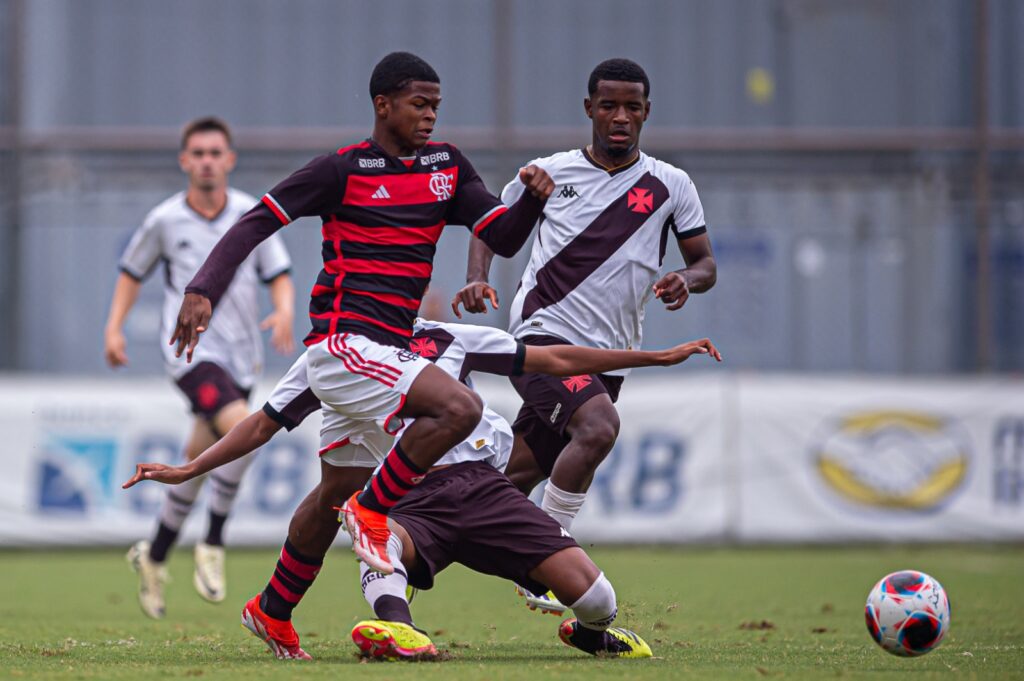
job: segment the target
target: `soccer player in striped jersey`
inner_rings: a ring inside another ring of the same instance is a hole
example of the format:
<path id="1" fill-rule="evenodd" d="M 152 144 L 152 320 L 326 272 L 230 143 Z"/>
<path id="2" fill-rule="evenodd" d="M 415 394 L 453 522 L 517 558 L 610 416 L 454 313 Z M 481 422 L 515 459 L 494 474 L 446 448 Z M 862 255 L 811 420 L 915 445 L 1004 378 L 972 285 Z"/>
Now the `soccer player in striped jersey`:
<path id="1" fill-rule="evenodd" d="M 568 344 L 599 348 L 640 348 L 644 307 L 652 297 L 661 300 L 670 311 L 682 308 L 690 294 L 705 292 L 715 284 L 716 268 L 700 201 L 693 182 L 685 171 L 642 153 L 639 146 L 640 131 L 651 110 L 649 78 L 639 65 L 624 58 L 601 62 L 590 75 L 584 108 L 592 123 L 592 144 L 531 162 L 547 171 L 557 185 L 540 220 L 530 259 L 511 306 L 509 332 L 529 345 Z M 512 380 L 524 403 L 514 425 L 516 447 L 508 467 L 508 476 L 526 493 L 547 477 L 542 507 L 570 528 L 598 467 L 613 447 L 620 422 L 614 405 L 627 370 L 559 379 L 527 373 Z M 487 282 L 492 253 L 484 242 L 472 241 L 466 287 L 457 294 L 451 306 L 458 316 L 460 303 L 470 312 L 486 312 L 486 298 L 497 308 L 497 293 Z M 687 267 L 660 275 L 670 237 L 675 240 Z M 504 201 L 516 201 L 521 192 L 513 181 L 502 192 Z"/>
<path id="2" fill-rule="evenodd" d="M 644 352 L 605 350 L 568 346 L 525 346 L 503 331 L 487 327 L 420 321 L 409 343 L 410 350 L 471 389 L 473 371 L 513 376 L 525 370 L 561 375 L 638 366 L 664 366 L 676 364 L 695 354 L 707 354 L 719 362 L 722 356 L 706 338 L 666 350 Z M 308 659 L 291 622 L 291 614 L 317 576 L 338 524 L 333 522 L 333 531 L 322 552 L 305 556 L 294 548 L 304 534 L 320 532 L 315 508 L 319 494 L 315 489 L 300 505 L 293 516 L 284 550 L 266 589 L 245 604 L 241 617 L 246 627 L 265 642 L 279 659 Z M 307 374 L 307 351 L 281 379 L 261 411 L 252 414 L 215 445 L 187 465 L 175 467 L 151 463 L 138 464 L 125 489 L 145 479 L 176 485 L 231 463 L 266 443 L 281 427 L 291 430 L 320 406 L 310 387 Z M 554 522 L 520 493 L 506 488 L 507 481 L 498 485 L 497 494 L 510 500 L 516 508 L 511 517 L 532 518 L 531 529 L 545 528 L 544 536 L 535 531 L 522 534 L 523 522 L 497 527 L 490 538 L 481 530 L 494 520 L 493 512 L 480 507 L 478 517 L 466 510 L 459 533 L 480 546 L 479 560 L 492 565 L 516 565 L 517 572 L 488 571 L 534 586 L 530 574 L 543 560 L 576 543 Z M 328 412 L 321 430 L 321 466 L 354 470 L 364 482 L 387 451 L 396 433 L 409 425 L 401 420 L 352 429 L 352 424 Z M 495 485 L 495 473 L 504 467 L 512 447 L 512 434 L 507 422 L 484 405 L 483 417 L 466 440 L 444 455 L 438 464 L 482 462 L 492 471 L 480 480 L 486 487 Z M 372 624 L 376 636 L 391 635 L 394 646 L 387 644 L 389 654 L 429 646 L 401 645 L 404 640 L 420 641 L 419 634 L 407 627 L 412 624 L 407 605 L 392 603 L 398 610 L 387 610 L 387 602 L 370 595 L 371 605 L 383 607 L 377 614 L 385 621 Z M 561 557 L 541 572 L 564 597 L 577 587 L 559 580 L 557 572 L 586 573 L 591 586 L 597 574 L 581 562 L 585 557 L 576 552 Z M 410 512 L 415 518 L 404 525 L 405 546 L 414 547 L 409 537 L 411 522 L 424 529 L 433 527 L 424 511 L 423 493 Z M 617 645 L 597 633 L 588 639 L 585 631 L 579 647 Z M 440 567 L 441 557 L 427 547 L 420 534 L 419 550 L 437 558 L 430 564 Z M 462 553 L 454 557 L 479 570 L 483 564 Z M 391 593 L 396 581 L 381 581 L 385 593 Z M 440 508 L 437 514 L 450 520 L 450 512 Z M 518 554 L 515 562 L 501 551 Z M 397 541 L 393 537 L 389 544 L 392 554 Z M 364 573 L 364 584 L 376 581 Z"/>
<path id="3" fill-rule="evenodd" d="M 357 554 L 380 572 L 391 571 L 386 552 L 388 533 L 385 514 L 420 480 L 432 463 L 472 432 L 481 417 L 481 404 L 475 393 L 407 349 L 413 323 L 431 275 L 436 244 L 446 223 L 467 225 L 496 252 L 511 256 L 525 243 L 553 187 L 547 173 L 532 165 L 518 174 L 525 192 L 508 207 L 488 191 L 470 163 L 453 144 L 430 142 L 441 98 L 440 80 L 432 67 L 409 53 L 391 53 L 378 62 L 369 81 L 375 120 L 371 138 L 315 159 L 270 190 L 221 240 L 186 290 L 172 341 L 178 354 L 192 354 L 220 296 L 241 261 L 260 242 L 300 216 L 319 216 L 322 222 L 324 266 L 311 293 L 308 368 L 310 385 L 328 414 L 347 421 L 352 430 L 396 417 L 416 420 L 392 449 L 370 485 L 344 502 L 346 526 Z M 325 471 L 321 512 L 338 503 L 337 490 L 350 487 L 351 467 Z M 311 554 L 321 552 L 320 540 L 312 538 L 296 549 Z"/>
<path id="4" fill-rule="evenodd" d="M 188 187 L 153 208 L 131 238 L 120 261 L 121 272 L 116 283 L 105 333 L 105 358 L 112 368 L 128 364 L 123 326 L 145 279 L 161 261 L 165 269 L 161 338 L 166 338 L 174 327 L 183 289 L 221 236 L 257 201 L 253 197 L 228 186 L 228 176 L 236 163 L 228 126 L 217 118 L 201 118 L 187 124 L 182 137 L 179 165 L 188 178 Z M 294 351 L 292 332 L 294 289 L 289 273 L 291 263 L 283 243 L 277 236 L 265 242 L 241 265 L 231 289 L 226 293 L 216 323 L 209 328 L 207 341 L 190 366 L 162 342 L 166 370 L 190 402 L 195 418 L 185 449 L 186 460 L 197 456 L 248 414 L 247 396 L 263 365 L 262 328 L 272 328 L 271 344 L 284 355 Z M 153 541 L 138 541 L 127 556 L 139 576 L 139 602 L 144 614 L 157 619 L 165 615 L 164 583 L 166 579 L 165 561 L 199 492 L 201 479 L 173 490 L 165 497 Z M 248 460 L 211 475 L 208 532 L 195 549 L 194 586 L 204 599 L 219 603 L 225 596 L 223 529 Z M 267 283 L 275 311 L 261 325 L 259 314 L 259 283 Z"/>

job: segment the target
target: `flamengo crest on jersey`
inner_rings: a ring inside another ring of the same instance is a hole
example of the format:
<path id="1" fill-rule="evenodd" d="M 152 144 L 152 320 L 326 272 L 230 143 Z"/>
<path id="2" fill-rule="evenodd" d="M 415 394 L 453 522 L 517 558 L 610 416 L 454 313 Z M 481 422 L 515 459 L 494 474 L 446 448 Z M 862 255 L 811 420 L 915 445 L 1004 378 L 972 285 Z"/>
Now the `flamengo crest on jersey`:
<path id="1" fill-rule="evenodd" d="M 555 335 L 577 345 L 616 349 L 641 347 L 644 306 L 652 296 L 652 285 L 658 280 L 670 237 L 685 239 L 705 232 L 703 209 L 693 183 L 684 171 L 642 153 L 633 164 L 609 171 L 596 165 L 582 150 L 572 150 L 530 162 L 546 170 L 556 184 L 538 227 L 529 262 L 511 306 L 509 331 L 517 337 L 533 334 Z M 524 185 L 514 179 L 505 189 L 501 198 L 507 205 L 518 199 Z M 629 370 L 609 373 L 622 375 Z"/>

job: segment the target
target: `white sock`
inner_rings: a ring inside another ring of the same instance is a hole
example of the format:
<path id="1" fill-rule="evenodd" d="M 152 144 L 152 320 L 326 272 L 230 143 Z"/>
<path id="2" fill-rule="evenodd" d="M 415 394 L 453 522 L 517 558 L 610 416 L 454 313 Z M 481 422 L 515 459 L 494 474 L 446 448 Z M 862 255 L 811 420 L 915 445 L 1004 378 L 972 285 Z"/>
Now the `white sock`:
<path id="1" fill-rule="evenodd" d="M 616 594 L 611 584 L 602 572 L 595 581 L 582 596 L 570 606 L 581 625 L 593 630 L 604 631 L 610 626 L 617 616 Z"/>
<path id="2" fill-rule="evenodd" d="M 545 487 L 541 508 L 553 518 L 568 532 L 585 499 L 587 493 L 577 493 L 567 492 L 558 488 L 549 480 Z"/>
<path id="3" fill-rule="evenodd" d="M 243 476 L 254 458 L 252 455 L 246 455 L 219 468 L 209 474 L 210 481 L 209 500 L 209 510 L 213 513 L 224 516 L 229 515 Z"/>
<path id="4" fill-rule="evenodd" d="M 393 531 L 388 541 L 387 548 L 388 556 L 395 570 L 391 575 L 386 575 L 373 570 L 364 562 L 360 561 L 361 586 L 364 597 L 375 613 L 378 599 L 384 596 L 394 596 L 406 602 L 407 574 L 401 560 L 403 545 L 401 540 Z"/>
<path id="5" fill-rule="evenodd" d="M 163 502 L 159 517 L 160 523 L 176 532 L 180 530 L 185 520 L 190 512 L 203 483 L 202 476 L 177 485 L 170 486 Z"/>

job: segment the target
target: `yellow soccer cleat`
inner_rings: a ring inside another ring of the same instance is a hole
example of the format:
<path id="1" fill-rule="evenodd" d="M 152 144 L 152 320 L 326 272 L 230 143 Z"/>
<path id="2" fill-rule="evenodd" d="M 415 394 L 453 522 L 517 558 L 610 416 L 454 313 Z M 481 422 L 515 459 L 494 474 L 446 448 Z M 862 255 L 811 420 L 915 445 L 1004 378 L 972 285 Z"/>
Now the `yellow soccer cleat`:
<path id="1" fill-rule="evenodd" d="M 437 655 L 437 650 L 427 635 L 409 624 L 379 620 L 365 620 L 356 624 L 351 633 L 352 639 L 364 656 L 376 658 L 407 659 L 418 659 L 431 658 Z"/>
<path id="2" fill-rule="evenodd" d="M 565 644 L 576 648 L 593 655 L 626 658 L 651 658 L 653 654 L 648 644 L 634 632 L 623 628 L 613 627 L 601 632 L 586 630 L 581 633 L 579 629 L 586 629 L 579 625 L 576 618 L 563 621 L 559 628 L 559 637 Z"/>

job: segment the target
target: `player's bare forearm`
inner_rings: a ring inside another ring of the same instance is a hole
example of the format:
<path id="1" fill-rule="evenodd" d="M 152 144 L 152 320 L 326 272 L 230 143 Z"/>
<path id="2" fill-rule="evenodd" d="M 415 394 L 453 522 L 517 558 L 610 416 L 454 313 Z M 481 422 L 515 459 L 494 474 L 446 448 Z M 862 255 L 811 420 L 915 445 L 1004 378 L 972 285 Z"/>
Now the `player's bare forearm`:
<path id="1" fill-rule="evenodd" d="M 111 367 L 121 366 L 127 364 L 126 345 L 122 329 L 128 314 L 137 300 L 141 286 L 141 282 L 122 271 L 117 279 L 104 332 L 104 352 L 105 358 Z"/>
<path id="2" fill-rule="evenodd" d="M 599 349 L 568 345 L 538 346 L 527 346 L 523 369 L 525 373 L 544 373 L 559 376 L 605 373 L 618 370 L 648 366 L 668 366 L 680 363 L 695 354 L 708 354 L 720 362 L 722 356 L 707 338 L 664 350 L 646 351 Z"/>
<path id="3" fill-rule="evenodd" d="M 492 307 L 497 310 L 499 304 L 497 291 L 488 284 L 489 269 L 494 253 L 483 241 L 477 238 L 473 238 L 470 243 L 467 268 L 467 285 L 456 293 L 451 303 L 453 312 L 457 318 L 461 319 L 462 315 L 459 309 L 460 303 L 469 313 L 487 313 L 486 300 L 490 300 Z"/>
<path id="4" fill-rule="evenodd" d="M 678 271 L 686 280 L 687 284 L 687 288 L 690 293 L 702 293 L 707 291 L 714 286 L 717 280 L 717 266 L 713 257 L 709 255 L 702 258 L 686 268 Z"/>
<path id="5" fill-rule="evenodd" d="M 142 284 L 139 280 L 122 271 L 118 275 L 111 301 L 110 309 L 108 314 L 107 327 L 115 327 L 119 329 L 123 326 L 124 321 L 137 300 Z"/>
<path id="6" fill-rule="evenodd" d="M 281 427 L 262 410 L 258 410 L 241 421 L 229 430 L 227 434 L 197 457 L 191 463 L 196 466 L 196 475 L 201 475 L 245 456 L 268 442 Z"/>
<path id="7" fill-rule="evenodd" d="M 467 265 L 466 283 L 481 282 L 485 283 L 489 282 L 489 271 L 495 253 L 481 239 L 475 238 L 470 241 Z"/>
<path id="8" fill-rule="evenodd" d="M 273 279 L 269 285 L 269 292 L 274 310 L 261 324 L 262 328 L 271 330 L 271 345 L 281 354 L 288 355 L 293 352 L 295 346 L 293 333 L 295 289 L 292 279 L 288 274 L 281 274 Z"/>
<path id="9" fill-rule="evenodd" d="M 269 441 L 281 427 L 261 410 L 252 414 L 237 424 L 222 438 L 190 462 L 181 466 L 168 466 L 156 463 L 147 463 L 137 464 L 136 472 L 122 487 L 126 489 L 144 480 L 151 480 L 168 484 L 180 484 L 243 457 Z"/>
<path id="10" fill-rule="evenodd" d="M 703 293 L 713 287 L 717 279 L 717 268 L 708 234 L 704 233 L 694 237 L 679 240 L 678 245 L 687 269 L 678 271 L 685 277 L 688 291 L 692 293 Z"/>

